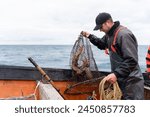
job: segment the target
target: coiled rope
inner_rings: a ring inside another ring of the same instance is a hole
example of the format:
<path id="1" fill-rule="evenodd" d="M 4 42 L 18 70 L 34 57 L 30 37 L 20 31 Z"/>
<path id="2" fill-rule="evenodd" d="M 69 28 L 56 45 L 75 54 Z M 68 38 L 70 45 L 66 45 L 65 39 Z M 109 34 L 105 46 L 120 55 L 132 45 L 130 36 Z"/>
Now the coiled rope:
<path id="1" fill-rule="evenodd" d="M 118 82 L 116 82 L 112 84 L 108 83 L 106 78 L 107 77 L 103 78 L 104 79 L 100 82 L 99 87 L 100 100 L 120 100 L 122 96 L 122 93 L 119 87 Z"/>

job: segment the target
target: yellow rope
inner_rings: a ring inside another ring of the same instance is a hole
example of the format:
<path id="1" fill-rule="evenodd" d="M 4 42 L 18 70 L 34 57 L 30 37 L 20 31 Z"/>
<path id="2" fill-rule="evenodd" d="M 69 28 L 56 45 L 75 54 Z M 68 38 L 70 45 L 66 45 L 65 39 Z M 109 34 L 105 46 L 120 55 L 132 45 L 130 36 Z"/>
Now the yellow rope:
<path id="1" fill-rule="evenodd" d="M 102 78 L 104 79 L 100 82 L 99 87 L 100 100 L 120 100 L 122 95 L 122 93 L 119 87 L 117 82 L 116 82 L 113 84 L 108 83 L 106 80 L 106 78 Z"/>

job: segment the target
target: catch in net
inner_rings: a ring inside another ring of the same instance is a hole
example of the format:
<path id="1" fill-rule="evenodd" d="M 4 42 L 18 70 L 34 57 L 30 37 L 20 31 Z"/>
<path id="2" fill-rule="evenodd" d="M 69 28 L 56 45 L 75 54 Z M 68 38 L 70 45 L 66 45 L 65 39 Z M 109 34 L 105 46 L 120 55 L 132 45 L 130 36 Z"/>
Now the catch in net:
<path id="1" fill-rule="evenodd" d="M 89 80 L 94 78 L 92 71 L 98 71 L 98 68 L 96 64 L 95 59 L 94 59 L 92 50 L 89 39 L 86 38 L 81 35 L 80 34 L 74 45 L 71 52 L 70 59 L 70 65 L 73 72 L 73 77 L 74 77 L 79 81 Z"/>

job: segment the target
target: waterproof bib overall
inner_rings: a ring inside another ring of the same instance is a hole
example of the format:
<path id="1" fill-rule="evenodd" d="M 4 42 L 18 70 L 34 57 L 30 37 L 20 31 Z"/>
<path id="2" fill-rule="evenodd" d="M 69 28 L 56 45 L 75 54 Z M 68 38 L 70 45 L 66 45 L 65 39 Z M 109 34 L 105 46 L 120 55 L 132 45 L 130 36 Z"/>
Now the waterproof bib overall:
<path id="1" fill-rule="evenodd" d="M 140 100 L 144 99 L 143 95 L 140 94 L 144 94 L 144 88 L 141 87 L 144 87 L 144 80 L 137 77 L 136 78 L 136 73 L 134 70 L 132 73 L 132 70 L 128 77 L 121 77 L 117 78 L 118 83 L 120 88 L 121 88 L 123 95 L 122 99 L 127 100 Z M 111 65 L 111 68 L 112 72 L 116 70 L 115 69 L 119 67 L 122 62 L 124 61 L 122 57 L 118 52 L 117 54 L 117 48 L 116 48 L 112 48 L 112 46 L 114 47 L 114 45 L 111 44 L 110 46 L 109 44 L 109 53 Z M 118 33 L 119 33 L 119 27 L 116 32 L 113 40 L 113 44 L 115 44 L 114 40 L 117 41 L 115 38 L 117 38 Z M 121 28 L 120 30 L 125 29 L 120 27 Z M 110 38 L 109 40 L 111 40 Z M 113 50 L 115 49 L 115 51 Z"/>

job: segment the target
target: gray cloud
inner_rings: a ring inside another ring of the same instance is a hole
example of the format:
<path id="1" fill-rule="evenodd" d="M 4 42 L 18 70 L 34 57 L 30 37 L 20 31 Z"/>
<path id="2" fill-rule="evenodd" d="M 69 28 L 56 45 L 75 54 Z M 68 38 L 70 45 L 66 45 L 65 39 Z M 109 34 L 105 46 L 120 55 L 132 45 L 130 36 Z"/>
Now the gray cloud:
<path id="1" fill-rule="evenodd" d="M 98 36 L 102 36 L 103 33 L 96 32 L 92 30 L 95 25 L 95 18 L 99 12 L 103 12 L 103 11 L 111 13 L 114 20 L 120 20 L 121 24 L 127 27 L 132 30 L 136 36 L 138 40 L 139 44 L 150 44 L 150 32 L 149 34 L 150 27 L 149 20 L 150 16 L 149 0 L 114 0 L 112 1 L 108 0 L 102 1 L 104 0 L 12 0 L 7 0 L 3 1 L 1 0 L 0 3 L 0 44 L 73 44 L 78 36 L 81 30 L 85 30 L 90 32 Z"/>

